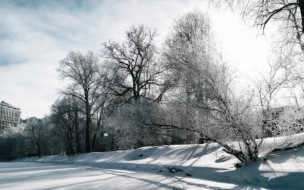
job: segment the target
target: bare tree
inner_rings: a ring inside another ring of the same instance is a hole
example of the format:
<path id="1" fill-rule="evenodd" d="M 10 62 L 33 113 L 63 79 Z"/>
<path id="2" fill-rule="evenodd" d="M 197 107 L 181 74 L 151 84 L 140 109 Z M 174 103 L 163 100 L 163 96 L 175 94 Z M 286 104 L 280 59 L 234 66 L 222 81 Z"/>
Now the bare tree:
<path id="1" fill-rule="evenodd" d="M 137 27 L 133 26 L 130 30 L 126 32 L 126 41 L 120 43 L 116 41 L 111 41 L 103 44 L 102 55 L 112 67 L 112 76 L 109 77 L 109 83 L 108 88 L 110 88 L 113 94 L 117 96 L 124 96 L 126 100 L 125 102 L 130 102 L 133 98 L 136 102 L 141 97 L 146 97 L 152 99 L 157 97 L 156 93 L 162 85 L 162 83 L 159 79 L 163 70 L 157 59 L 157 53 L 155 43 L 156 32 L 142 25 Z"/>
<path id="2" fill-rule="evenodd" d="M 79 126 L 81 122 L 80 121 L 79 113 L 80 107 L 75 100 L 75 98 L 71 97 L 65 97 L 62 99 L 58 100 L 52 105 L 51 109 L 51 113 L 49 117 L 50 122 L 54 127 L 53 132 L 54 132 L 62 139 L 63 143 L 65 146 L 65 150 L 68 156 L 75 155 L 75 151 L 78 155 L 81 151 L 80 138 L 80 131 Z"/>
<path id="3" fill-rule="evenodd" d="M 254 18 L 254 25 L 262 28 L 263 34 L 265 29 L 271 23 L 275 23 L 279 25 L 280 33 L 283 33 L 284 38 L 280 40 L 280 46 L 288 46 L 288 48 L 299 45 L 303 52 L 304 48 L 303 38 L 304 30 L 304 1 L 300 0 L 237 0 L 227 0 L 223 1 L 215 0 L 210 0 L 211 4 L 219 6 L 225 4 L 234 10 L 239 10 L 243 18 Z"/>
<path id="4" fill-rule="evenodd" d="M 110 93 L 110 92 L 109 88 L 104 88 L 106 87 L 102 88 L 102 95 L 98 101 L 99 107 L 98 105 L 99 109 L 96 113 L 95 116 L 97 120 L 96 121 L 96 126 L 93 131 L 92 148 L 93 152 L 97 148 L 96 145 L 98 141 L 98 133 L 101 133 L 100 139 L 102 142 L 103 136 L 104 131 L 105 133 L 105 125 L 106 127 L 108 123 L 110 119 L 110 118 L 115 110 L 115 108 L 113 108 L 113 104 L 115 104 L 115 100 L 113 96 Z"/>
<path id="5" fill-rule="evenodd" d="M 26 126 L 25 130 L 29 141 L 28 145 L 29 150 L 35 150 L 35 154 L 40 157 L 42 156 L 42 151 L 44 143 L 43 142 L 46 134 L 47 128 L 47 124 L 46 126 L 45 120 L 32 117 L 34 118 L 29 118 L 27 123 Z"/>
<path id="6" fill-rule="evenodd" d="M 164 77 L 165 65 L 160 61 L 160 57 L 157 49 L 155 43 L 156 32 L 147 27 L 141 25 L 136 27 L 134 26 L 128 31 L 126 33 L 126 39 L 121 43 L 115 41 L 111 41 L 103 44 L 102 55 L 109 68 L 107 87 L 110 91 L 110 95 L 116 97 L 113 103 L 120 106 L 115 115 L 117 125 L 115 127 L 119 140 L 118 144 L 127 147 L 140 147 L 146 145 L 152 145 L 151 135 L 152 127 L 144 122 L 154 116 L 148 114 L 153 102 L 160 102 L 164 94 L 169 88 L 169 84 Z M 118 125 L 120 129 L 116 129 Z M 144 105 L 148 107 L 143 107 Z"/>
<path id="7" fill-rule="evenodd" d="M 66 95 L 71 96 L 76 98 L 84 104 L 84 110 L 82 110 L 85 115 L 86 124 L 85 131 L 85 152 L 91 152 L 91 128 L 92 118 L 98 109 L 99 108 L 97 102 L 101 95 L 100 91 L 101 79 L 102 78 L 98 64 L 98 58 L 92 52 L 88 52 L 85 56 L 78 52 L 70 52 L 67 57 L 60 62 L 60 66 L 58 70 L 60 75 L 61 79 L 67 79 L 68 83 L 67 87 L 63 90 L 61 92 Z"/>

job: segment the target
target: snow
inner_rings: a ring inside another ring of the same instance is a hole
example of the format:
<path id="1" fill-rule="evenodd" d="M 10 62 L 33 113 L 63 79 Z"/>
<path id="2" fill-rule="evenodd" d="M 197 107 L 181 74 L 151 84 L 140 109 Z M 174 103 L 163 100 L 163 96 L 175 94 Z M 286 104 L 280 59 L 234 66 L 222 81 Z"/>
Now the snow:
<path id="1" fill-rule="evenodd" d="M 145 189 L 165 189 L 165 185 L 163 188 L 157 184 L 147 182 L 149 181 L 140 180 L 133 178 L 128 178 L 113 174 L 101 172 L 96 170 L 87 170 L 84 168 L 76 168 L 69 165 L 40 164 L 34 163 L 12 163 L 0 163 L 0 189 L 9 189 L 13 190 L 18 189 L 127 189 L 125 190 L 141 189 L 145 186 Z"/>
<path id="2" fill-rule="evenodd" d="M 241 168 L 235 168 L 234 165 L 239 162 L 235 157 L 224 152 L 218 144 L 214 143 L 200 145 L 177 145 L 154 147 L 145 147 L 134 150 L 117 151 L 109 152 L 96 152 L 78 155 L 74 157 L 58 156 L 47 156 L 40 158 L 36 157 L 19 159 L 12 162 L 4 163 L 0 163 L 0 189 L 39 189 L 43 188 L 54 189 L 171 189 L 286 189 L 304 189 L 304 148 L 276 152 L 263 161 L 261 159 Z M 287 139 L 282 137 L 265 139 L 264 154 L 268 151 L 266 147 L 278 147 L 287 146 L 302 143 L 304 134 L 300 134 Z M 169 170 L 176 172 L 172 174 Z"/>

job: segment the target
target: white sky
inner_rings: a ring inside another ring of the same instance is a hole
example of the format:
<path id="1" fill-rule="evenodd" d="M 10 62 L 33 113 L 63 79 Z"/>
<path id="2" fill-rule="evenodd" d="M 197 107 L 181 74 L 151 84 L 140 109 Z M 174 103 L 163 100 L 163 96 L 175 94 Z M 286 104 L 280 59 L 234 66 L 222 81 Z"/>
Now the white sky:
<path id="1" fill-rule="evenodd" d="M 240 72 L 251 75 L 254 70 L 260 70 L 266 65 L 269 49 L 266 36 L 258 36 L 258 30 L 244 24 L 238 15 L 229 11 L 210 9 L 206 0 L 94 0 L 87 1 L 83 0 L 71 0 L 63 1 L 57 0 L 49 1 L 31 0 L 27 1 L 17 0 L 0 0 L 0 101 L 5 101 L 21 109 L 21 118 L 27 118 L 32 116 L 41 117 L 49 113 L 50 107 L 59 96 L 58 91 L 61 85 L 56 70 L 61 59 L 65 58 L 69 51 L 80 51 L 84 53 L 90 50 L 98 53 L 102 43 L 112 39 L 123 39 L 126 31 L 133 25 L 143 24 L 157 30 L 159 34 L 159 41 L 165 38 L 175 18 L 193 10 L 198 10 L 204 12 L 208 11 L 215 30 L 215 35 L 225 57 L 230 64 L 237 66 Z"/>

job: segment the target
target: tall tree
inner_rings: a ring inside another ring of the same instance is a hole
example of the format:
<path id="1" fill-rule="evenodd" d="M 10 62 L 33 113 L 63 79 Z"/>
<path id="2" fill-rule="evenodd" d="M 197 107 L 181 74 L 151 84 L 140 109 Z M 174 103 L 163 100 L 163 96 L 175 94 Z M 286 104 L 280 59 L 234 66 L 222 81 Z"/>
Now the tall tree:
<path id="1" fill-rule="evenodd" d="M 172 30 L 164 45 L 164 56 L 167 62 L 169 77 L 173 86 L 175 86 L 175 95 L 178 96 L 179 103 L 185 107 L 183 115 L 191 115 L 196 112 L 191 108 L 193 104 L 206 104 L 210 95 L 208 95 L 212 90 L 209 83 L 210 78 L 214 77 L 215 73 L 214 67 L 216 50 L 215 52 L 215 44 L 212 37 L 212 30 L 208 16 L 196 11 L 194 12 L 190 12 L 182 16 L 173 23 Z M 194 120 L 189 117 L 182 117 L 186 120 L 180 122 L 183 122 L 186 128 L 193 128 L 195 124 Z M 205 114 L 207 114 L 207 109 Z"/>
<path id="2" fill-rule="evenodd" d="M 199 131 L 202 138 L 215 141 L 224 147 L 225 151 L 237 157 L 240 161 L 245 162 L 249 160 L 254 160 L 257 158 L 260 145 L 254 140 L 261 130 L 256 130 L 256 126 L 260 126 L 259 119 L 259 115 L 255 111 L 253 101 L 253 94 L 238 95 L 233 88 L 234 74 L 227 66 L 220 56 L 212 39 L 210 23 L 206 16 L 198 12 L 190 12 L 174 22 L 172 34 L 168 38 L 165 45 L 165 55 L 171 72 L 173 76 L 177 76 L 180 80 L 176 80 L 176 95 L 181 98 L 175 98 L 175 103 L 179 104 L 180 109 L 185 109 L 181 114 L 185 114 L 189 117 L 184 117 L 187 122 L 175 120 L 175 124 L 170 127 L 181 128 L 178 124 L 186 124 L 188 131 Z M 232 140 L 237 140 L 240 148 L 236 148 L 226 143 Z M 252 114 L 252 119 L 250 122 L 246 119 Z"/>
<path id="3" fill-rule="evenodd" d="M 157 53 L 155 43 L 156 32 L 142 25 L 137 27 L 133 26 L 130 30 L 126 32 L 126 39 L 124 42 L 120 43 L 116 41 L 111 41 L 103 44 L 103 54 L 105 58 L 112 66 L 113 72 L 108 86 L 114 95 L 119 96 L 125 96 L 125 102 L 130 102 L 130 100 L 137 100 L 141 97 L 156 98 L 155 91 L 159 90 L 162 85 L 160 80 L 160 75 L 163 71 L 162 67 L 157 61 Z"/>
<path id="4" fill-rule="evenodd" d="M 123 121 L 125 127 L 117 130 L 121 140 L 123 139 L 132 144 L 122 143 L 123 146 L 136 147 L 140 147 L 151 143 L 150 136 L 146 133 L 151 127 L 145 124 L 145 120 L 153 116 L 148 114 L 149 110 L 148 106 L 153 106 L 153 102 L 160 102 L 164 93 L 168 88 L 167 82 L 164 79 L 165 66 L 161 63 L 159 53 L 155 44 L 156 32 L 145 26 L 141 25 L 131 27 L 126 33 L 124 42 L 112 41 L 103 44 L 102 55 L 104 55 L 105 62 L 109 65 L 110 69 L 107 86 L 110 90 L 110 94 L 116 97 L 115 103 L 119 100 L 119 106 L 123 105 L 116 114 L 117 121 Z M 136 136 L 136 138 L 130 140 L 130 136 Z M 147 118 L 143 119 L 143 115 L 147 116 Z M 142 112 L 141 115 L 137 113 Z"/>
<path id="5" fill-rule="evenodd" d="M 85 131 L 85 152 L 91 152 L 91 128 L 92 118 L 95 113 L 98 109 L 98 100 L 101 95 L 100 91 L 101 81 L 102 75 L 101 77 L 100 69 L 98 65 L 98 57 L 91 52 L 89 52 L 85 55 L 78 52 L 73 52 L 73 51 L 68 54 L 68 56 L 60 62 L 60 66 L 58 70 L 60 75 L 61 79 L 65 79 L 69 82 L 65 89 L 61 91 L 63 94 L 74 97 L 80 100 L 84 105 L 84 110 L 82 110 L 85 115 L 86 124 Z"/>

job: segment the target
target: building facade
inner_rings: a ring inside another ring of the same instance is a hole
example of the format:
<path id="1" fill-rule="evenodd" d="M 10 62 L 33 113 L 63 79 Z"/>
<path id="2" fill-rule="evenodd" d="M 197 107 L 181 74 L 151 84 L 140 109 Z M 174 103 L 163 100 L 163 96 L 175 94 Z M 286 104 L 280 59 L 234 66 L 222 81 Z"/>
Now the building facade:
<path id="1" fill-rule="evenodd" d="M 21 112 L 20 108 L 13 107 L 13 106 L 3 101 L 0 104 L 0 133 L 1 133 L 7 128 L 12 127 L 16 127 L 20 122 L 20 118 Z"/>

